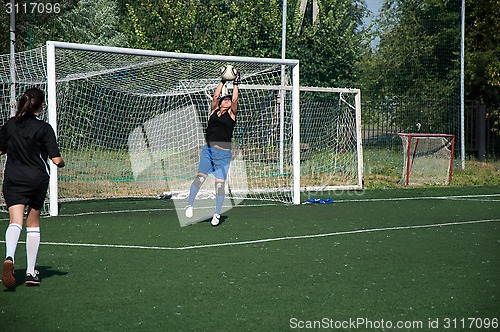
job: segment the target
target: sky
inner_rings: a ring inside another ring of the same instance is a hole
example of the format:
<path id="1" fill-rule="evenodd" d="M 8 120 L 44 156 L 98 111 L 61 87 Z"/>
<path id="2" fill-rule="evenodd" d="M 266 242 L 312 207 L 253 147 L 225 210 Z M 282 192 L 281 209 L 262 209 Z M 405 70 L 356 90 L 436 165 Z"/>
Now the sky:
<path id="1" fill-rule="evenodd" d="M 381 6 L 382 6 L 383 0 L 365 0 L 366 3 L 368 8 L 373 14 L 374 15 L 376 15 Z"/>
<path id="2" fill-rule="evenodd" d="M 372 13 L 372 18 L 377 15 L 378 11 L 381 7 L 384 0 L 365 0 L 367 7 Z M 374 40 L 371 42 L 372 47 L 376 47 L 378 44 L 379 40 L 378 38 Z M 370 24 L 371 20 L 369 17 L 365 22 L 365 24 Z"/>

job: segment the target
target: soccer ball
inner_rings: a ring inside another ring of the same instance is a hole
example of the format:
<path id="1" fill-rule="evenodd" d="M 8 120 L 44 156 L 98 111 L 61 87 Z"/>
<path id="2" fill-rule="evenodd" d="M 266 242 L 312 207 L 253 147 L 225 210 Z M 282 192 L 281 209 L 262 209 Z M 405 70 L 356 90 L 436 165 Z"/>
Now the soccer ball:
<path id="1" fill-rule="evenodd" d="M 231 81 L 235 79 L 237 76 L 237 72 L 235 68 L 231 65 L 227 65 L 227 66 L 221 68 L 221 78 L 227 81 Z"/>

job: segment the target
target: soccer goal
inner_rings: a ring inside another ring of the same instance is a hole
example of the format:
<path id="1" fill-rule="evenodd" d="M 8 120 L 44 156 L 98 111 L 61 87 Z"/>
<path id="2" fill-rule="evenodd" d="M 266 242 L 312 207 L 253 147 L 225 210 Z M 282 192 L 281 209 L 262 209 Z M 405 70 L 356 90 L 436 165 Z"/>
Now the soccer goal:
<path id="1" fill-rule="evenodd" d="M 355 190 L 362 189 L 364 184 L 361 124 L 361 94 L 360 89 L 309 87 L 301 87 L 300 110 L 300 131 L 301 185 L 302 191 L 309 192 L 339 190 Z"/>
<path id="2" fill-rule="evenodd" d="M 398 133 L 399 137 L 402 139 L 404 155 L 404 162 L 402 176 L 400 183 L 407 185 L 410 184 L 450 184 L 452 177 L 452 166 L 453 160 L 455 139 L 454 135 L 446 134 L 431 134 L 409 133 Z"/>
<path id="3" fill-rule="evenodd" d="M 362 160 L 360 130 L 360 91 L 353 89 L 332 89 L 299 87 L 299 60 L 204 55 L 131 49 L 47 41 L 46 47 L 16 54 L 16 92 L 19 96 L 27 87 L 36 86 L 46 91 L 48 107 L 47 119 L 56 131 L 66 167 L 59 171 L 52 166 L 49 191 L 51 215 L 58 215 L 58 201 L 128 197 L 154 197 L 164 192 L 170 193 L 174 199 L 185 199 L 197 168 L 212 95 L 220 80 L 219 68 L 227 64 L 234 64 L 242 73 L 240 88 L 239 111 L 233 138 L 233 153 L 226 193 L 233 199 L 257 199 L 299 204 L 301 190 L 328 190 L 334 188 L 362 188 Z M 0 56 L 2 116 L 6 119 L 10 115 L 9 96 L 11 86 L 8 56 Z M 213 186 L 205 183 L 198 196 L 213 198 Z M 226 89 L 233 90 L 229 82 Z"/>

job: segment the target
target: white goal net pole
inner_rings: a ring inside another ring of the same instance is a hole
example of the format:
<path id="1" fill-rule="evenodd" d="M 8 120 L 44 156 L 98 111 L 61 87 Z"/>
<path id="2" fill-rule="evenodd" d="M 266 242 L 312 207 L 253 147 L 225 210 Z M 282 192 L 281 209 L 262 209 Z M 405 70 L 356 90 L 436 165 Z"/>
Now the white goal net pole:
<path id="1" fill-rule="evenodd" d="M 57 129 L 57 112 L 56 89 L 56 79 L 55 56 L 55 45 L 51 43 L 47 43 L 47 94 L 48 116 L 48 122 L 52 127 L 57 137 L 58 132 Z M 58 171 L 57 167 L 54 163 L 50 162 L 49 197 L 49 214 L 52 216 L 58 216 Z"/>
<path id="2" fill-rule="evenodd" d="M 293 173 L 293 191 L 292 202 L 296 205 L 300 204 L 300 96 L 299 65 L 298 63 L 293 67 L 292 74 L 292 126 L 292 151 Z"/>
<path id="3" fill-rule="evenodd" d="M 15 17 L 16 13 L 14 10 L 11 10 L 10 17 L 10 67 L 9 65 L 10 71 L 10 102 L 11 116 L 15 116 L 17 106 L 16 97 L 16 72 L 15 49 L 15 43 L 16 39 L 15 32 L 16 21 Z M 15 0 L 10 0 L 11 8 L 15 8 Z"/>
<path id="4" fill-rule="evenodd" d="M 361 90 L 356 90 L 355 98 L 356 124 L 357 151 L 358 159 L 358 186 L 361 190 L 364 186 L 364 181 L 363 160 L 362 137 L 361 126 L 362 128 L 361 119 Z"/>

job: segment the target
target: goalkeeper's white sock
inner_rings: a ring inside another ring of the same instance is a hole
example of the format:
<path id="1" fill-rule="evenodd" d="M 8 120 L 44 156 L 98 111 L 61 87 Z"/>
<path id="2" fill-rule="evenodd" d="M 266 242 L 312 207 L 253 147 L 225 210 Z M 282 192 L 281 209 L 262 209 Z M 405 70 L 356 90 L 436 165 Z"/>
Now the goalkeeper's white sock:
<path id="1" fill-rule="evenodd" d="M 193 206 L 194 204 L 195 198 L 200 189 L 206 178 L 205 176 L 197 175 L 195 179 L 192 183 L 190 189 L 189 197 L 188 200 L 188 204 L 189 206 Z"/>
<path id="2" fill-rule="evenodd" d="M 216 203 L 215 214 L 216 214 L 220 215 L 223 204 L 225 197 L 225 186 L 224 182 L 216 182 L 215 186 L 216 198 Z"/>
<path id="3" fill-rule="evenodd" d="M 225 197 L 224 195 L 216 195 L 216 205 L 215 214 L 220 214 L 221 212 L 221 211 Z"/>
<path id="4" fill-rule="evenodd" d="M 200 189 L 200 188 L 192 184 L 190 188 L 190 191 L 188 201 L 188 205 L 192 206 L 194 205 L 194 201 L 196 196 Z"/>
<path id="5" fill-rule="evenodd" d="M 35 268 L 40 241 L 40 227 L 27 227 L 26 243 L 27 261 L 27 268 L 26 273 L 35 276 Z"/>
<path id="6" fill-rule="evenodd" d="M 14 258 L 18 242 L 22 231 L 22 227 L 19 225 L 14 223 L 10 223 L 8 227 L 5 234 L 6 246 L 6 257 L 12 257 L 12 258 L 14 262 Z"/>

